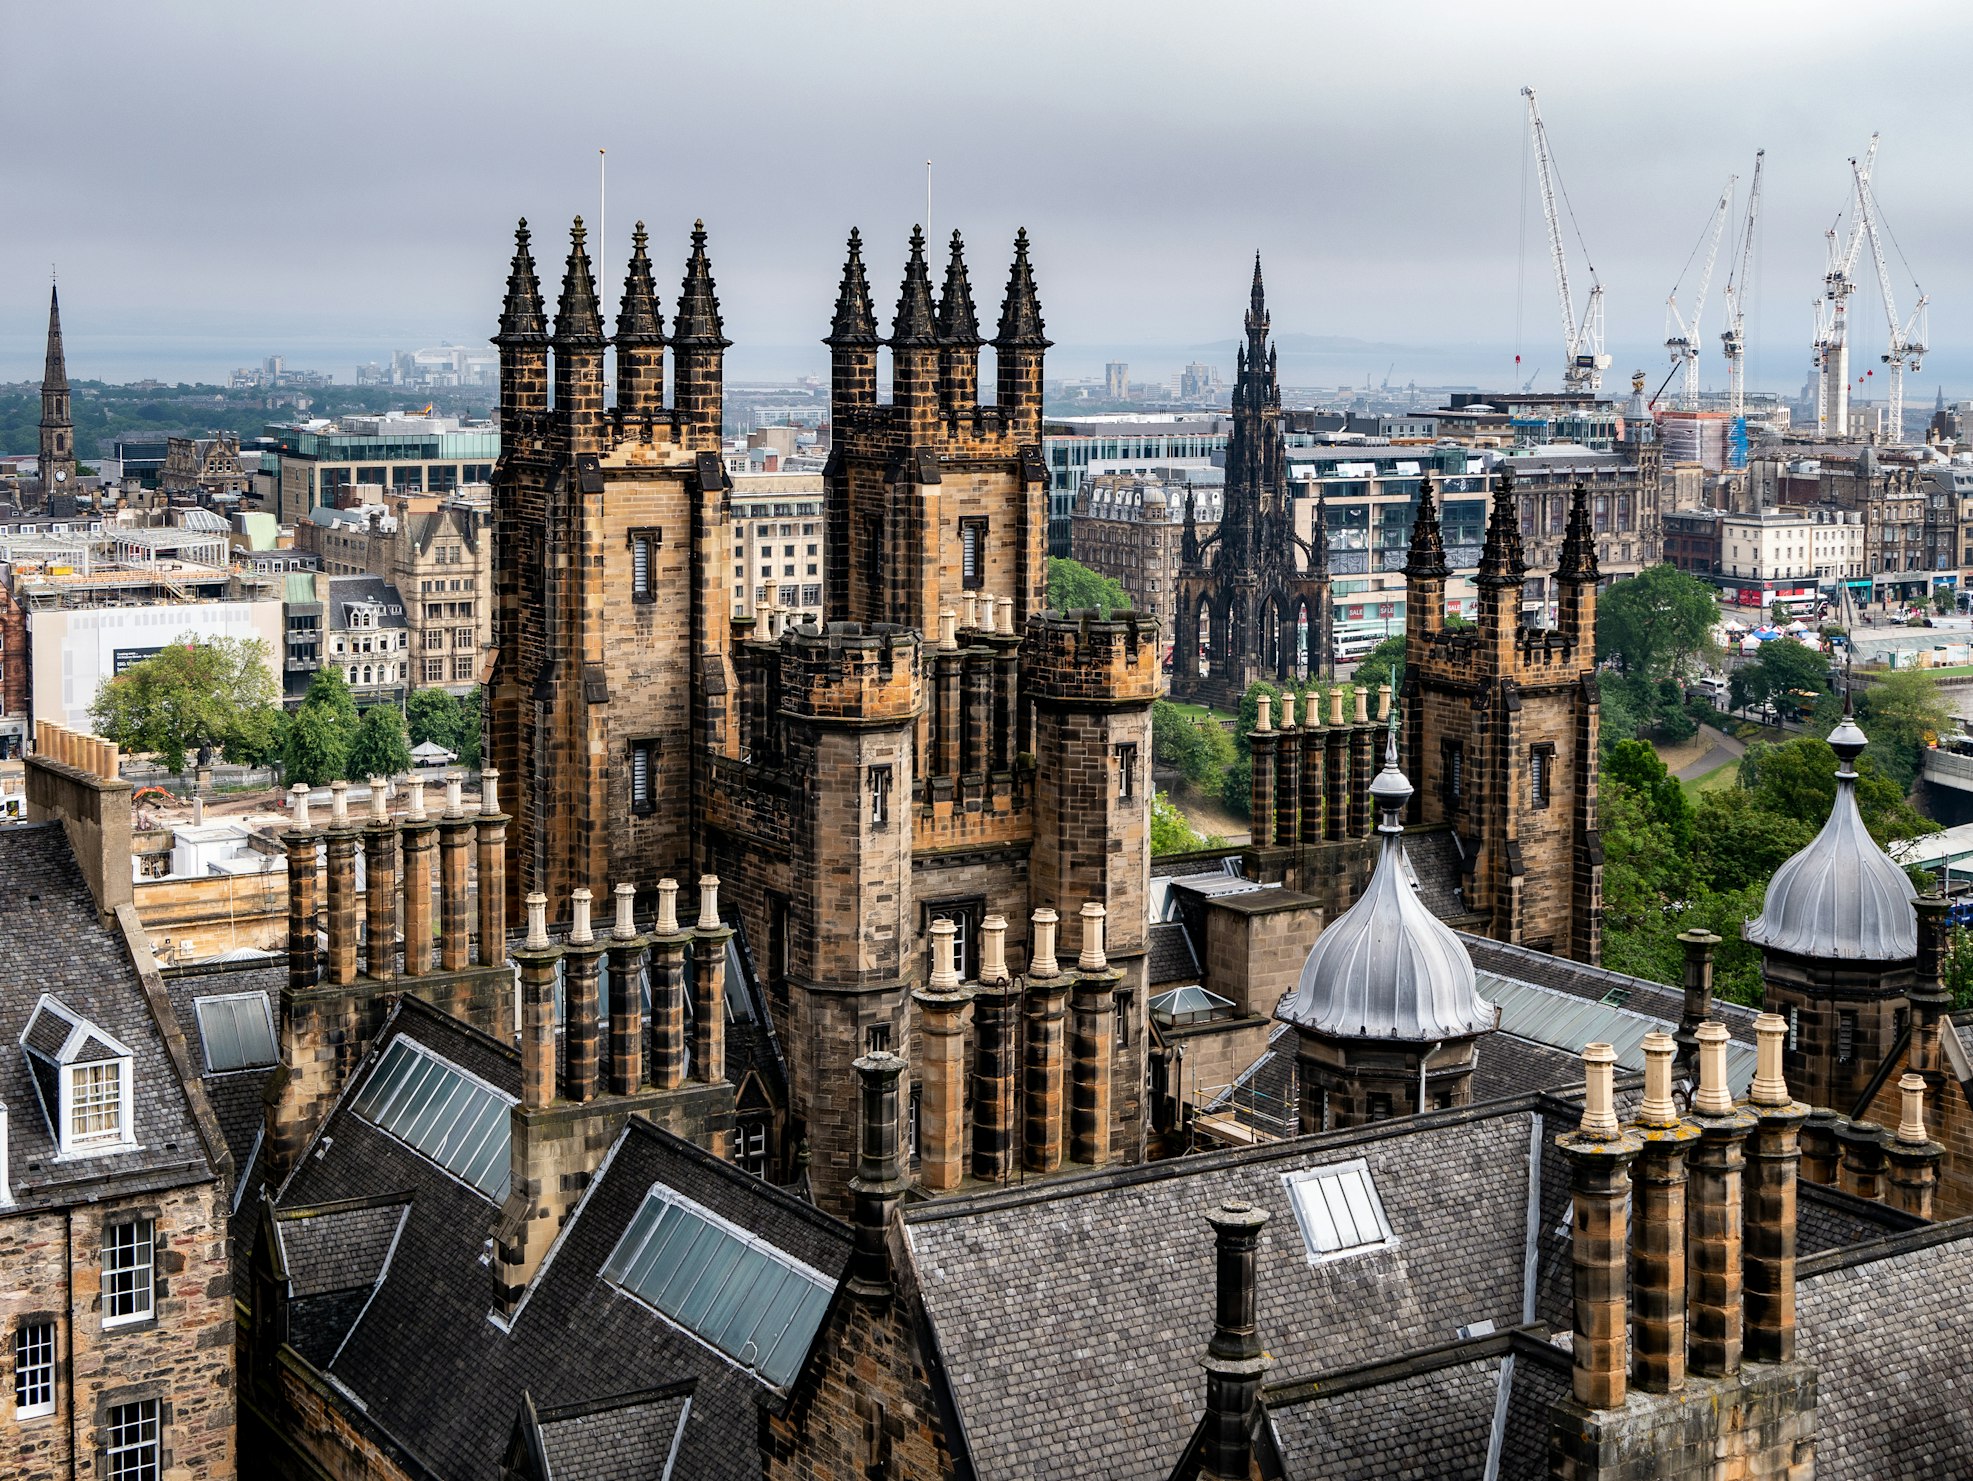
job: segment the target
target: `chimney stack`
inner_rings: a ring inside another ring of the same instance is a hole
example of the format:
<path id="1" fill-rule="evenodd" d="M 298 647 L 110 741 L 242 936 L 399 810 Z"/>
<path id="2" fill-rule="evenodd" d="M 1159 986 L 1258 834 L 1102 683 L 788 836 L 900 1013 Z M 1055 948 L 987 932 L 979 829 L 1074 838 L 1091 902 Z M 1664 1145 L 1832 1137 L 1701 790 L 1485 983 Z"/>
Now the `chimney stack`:
<path id="1" fill-rule="evenodd" d="M 1248 1481 L 1253 1472 L 1253 1440 L 1258 1422 L 1257 1408 L 1262 1378 L 1273 1362 L 1262 1349 L 1256 1322 L 1256 1253 L 1260 1233 L 1270 1215 L 1242 1201 L 1228 1201 L 1205 1214 L 1215 1234 L 1216 1288 L 1214 1331 L 1202 1363 L 1207 1373 L 1207 1398 L 1199 1481 Z"/>
<path id="2" fill-rule="evenodd" d="M 531 1111 L 546 1108 L 556 1098 L 555 985 L 560 951 L 550 942 L 546 928 L 546 896 L 538 891 L 527 895 L 527 935 L 522 948 L 514 954 L 520 970 L 521 1015 L 522 1105 Z"/>
<path id="3" fill-rule="evenodd" d="M 1678 1067 L 1684 1078 L 1696 1081 L 1698 1049 L 1697 1029 L 1712 1016 L 1713 952 L 1722 938 L 1702 928 L 1681 932 L 1678 938 L 1684 953 L 1684 1004 L 1676 1039 L 1679 1046 Z"/>
<path id="4" fill-rule="evenodd" d="M 701 905 L 699 919 L 693 933 L 694 1030 L 693 1063 L 695 1078 L 710 1085 L 725 1079 L 725 992 L 726 946 L 733 932 L 721 924 L 718 912 L 719 877 L 709 874 L 700 877 Z"/>
<path id="5" fill-rule="evenodd" d="M 1888 1165 L 1887 1203 L 1904 1211 L 1931 1220 L 1939 1168 L 1945 1149 L 1928 1137 L 1924 1112 L 1929 1083 L 1923 1075 L 1908 1072 L 1900 1078 L 1901 1116 L 1895 1135 L 1884 1146 L 1883 1153 Z"/>
<path id="6" fill-rule="evenodd" d="M 500 811 L 498 793 L 499 772 L 487 767 L 481 771 L 481 809 L 476 821 L 478 878 L 477 887 L 480 960 L 483 965 L 499 965 L 506 960 L 506 891 L 504 873 L 506 829 L 510 819 Z"/>
<path id="7" fill-rule="evenodd" d="M 335 986 L 347 986 L 356 979 L 359 912 L 355 865 L 359 835 L 347 812 L 347 782 L 339 779 L 331 783 L 332 812 L 327 838 L 328 981 Z"/>
<path id="8" fill-rule="evenodd" d="M 1883 1198 L 1886 1132 L 1878 1122 L 1866 1120 L 1839 1120 L 1835 1134 L 1840 1156 L 1838 1187 L 1858 1197 L 1876 1201 Z"/>
<path id="9" fill-rule="evenodd" d="M 288 923 L 288 979 L 290 994 L 304 993 L 317 986 L 317 916 L 318 912 L 317 835 L 310 818 L 308 802 L 309 788 L 297 782 L 290 790 L 291 810 L 289 827 L 283 835 L 287 864 L 289 904 Z"/>
<path id="10" fill-rule="evenodd" d="M 1108 967 L 1104 944 L 1105 906 L 1090 900 L 1081 907 L 1082 945 L 1073 991 L 1071 1054 L 1070 1155 L 1078 1163 L 1095 1166 L 1108 1162 L 1110 1149 L 1111 1065 L 1115 1028 L 1115 990 L 1122 978 L 1122 971 Z"/>
<path id="11" fill-rule="evenodd" d="M 626 1096 L 637 1093 L 643 1085 L 643 1011 L 641 985 L 649 942 L 637 932 L 634 920 L 635 885 L 621 882 L 615 889 L 617 912 L 609 946 L 610 1014 L 608 1048 L 608 1088 L 612 1095 Z"/>
<path id="12" fill-rule="evenodd" d="M 965 1133 L 963 1084 L 964 1010 L 968 1002 L 955 966 L 955 923 L 943 916 L 930 923 L 932 968 L 928 988 L 911 994 L 922 1014 L 922 1086 L 918 1128 L 920 1180 L 928 1190 L 943 1192 L 956 1188 L 963 1178 Z"/>
<path id="13" fill-rule="evenodd" d="M 1033 913 L 1031 962 L 1027 982 L 1027 1016 L 1024 1091 L 1025 1102 L 1024 1167 L 1036 1173 L 1053 1172 L 1061 1166 L 1063 1151 L 1062 1093 L 1065 1003 L 1071 980 L 1059 971 L 1055 956 L 1056 911 L 1043 906 Z"/>
<path id="14" fill-rule="evenodd" d="M 981 929 L 981 964 L 974 999 L 974 1076 L 972 1102 L 972 1171 L 976 1178 L 988 1181 L 1004 1180 L 1012 1170 L 1012 1129 L 1019 992 L 1006 968 L 1005 951 L 1006 920 L 998 914 L 985 917 Z"/>
<path id="15" fill-rule="evenodd" d="M 437 838 L 436 828 L 425 809 L 423 780 L 414 777 L 407 783 L 408 797 L 401 828 L 402 866 L 402 930 L 404 945 L 404 971 L 407 976 L 422 976 L 432 971 L 433 906 L 432 883 L 432 860 Z"/>
<path id="16" fill-rule="evenodd" d="M 676 912 L 677 882 L 666 877 L 657 885 L 658 911 L 652 938 L 651 1013 L 649 1083 L 659 1090 L 676 1090 L 685 1083 L 688 1050 L 685 1039 L 685 958 L 691 935 L 680 928 Z"/>
<path id="17" fill-rule="evenodd" d="M 1627 1393 L 1626 1348 L 1628 1335 L 1624 1222 L 1630 1184 L 1628 1168 L 1642 1147 L 1638 1137 L 1622 1131 L 1615 1114 L 1612 1086 L 1615 1052 L 1610 1044 L 1594 1043 L 1583 1050 L 1586 1086 L 1584 1112 L 1580 1127 L 1557 1138 L 1556 1144 L 1568 1159 L 1574 1212 L 1572 1247 L 1574 1301 L 1573 1390 L 1576 1400 L 1593 1409 L 1622 1407 Z"/>
<path id="18" fill-rule="evenodd" d="M 1687 1329 L 1686 1202 L 1687 1154 L 1700 1132 L 1681 1117 L 1673 1097 L 1674 1062 L 1678 1047 L 1672 1036 L 1654 1030 L 1642 1043 L 1646 1062 L 1644 1095 L 1633 1128 L 1642 1146 L 1635 1163 L 1631 1243 L 1633 1323 L 1633 1378 L 1638 1389 L 1648 1392 L 1673 1392 L 1684 1385 Z"/>
<path id="19" fill-rule="evenodd" d="M 890 1297 L 892 1282 L 887 1226 L 907 1187 L 901 1166 L 901 1137 L 899 1119 L 899 1080 L 906 1067 L 904 1059 L 885 1050 L 862 1056 L 853 1063 L 859 1078 L 860 1112 L 859 1152 L 856 1173 L 849 1185 L 854 1198 L 854 1240 L 848 1285 L 853 1294 L 877 1302 Z"/>
<path id="20" fill-rule="evenodd" d="M 1697 1028 L 1699 1079 L 1691 1116 L 1701 1135 L 1691 1155 L 1692 1203 L 1689 1217 L 1691 1274 L 1689 1367 L 1693 1373 L 1708 1377 L 1729 1377 L 1739 1371 L 1744 1350 L 1743 1269 L 1745 1143 L 1757 1120 L 1754 1112 L 1734 1107 L 1726 1076 L 1726 1049 L 1730 1034 L 1723 1025 L 1710 1019 Z"/>
<path id="21" fill-rule="evenodd" d="M 592 894 L 586 887 L 578 887 L 571 893 L 572 921 L 564 949 L 564 1098 L 579 1104 L 595 1099 L 600 1087 L 600 969 L 605 948 L 595 937 L 591 922 Z"/>
<path id="22" fill-rule="evenodd" d="M 1755 1362 L 1780 1362 L 1792 1359 L 1795 1351 L 1798 1171 L 1801 1159 L 1798 1138 L 1810 1108 L 1792 1099 L 1782 1071 L 1788 1022 L 1776 1014 L 1764 1013 L 1756 1019 L 1757 1063 L 1747 1105 L 1756 1118 L 1746 1178 L 1745 1277 L 1746 1357 Z"/>
<path id="23" fill-rule="evenodd" d="M 371 804 L 370 820 L 364 834 L 367 915 L 365 934 L 365 970 L 371 978 L 381 980 L 394 979 L 397 973 L 397 831 L 388 814 L 388 779 L 374 776 L 368 779 Z"/>
<path id="24" fill-rule="evenodd" d="M 1928 1093 L 1935 1094 L 1944 1085 L 1945 1065 L 1941 1029 L 1944 1018 L 1951 1008 L 1952 999 L 1942 980 L 1943 957 L 1951 907 L 1942 894 L 1926 894 L 1916 900 L 1918 954 L 1914 985 L 1907 997 L 1911 1015 L 1908 1067 L 1927 1081 Z"/>
<path id="25" fill-rule="evenodd" d="M 463 972 L 470 964 L 471 909 L 468 878 L 468 852 L 471 846 L 474 822 L 464 811 L 461 794 L 462 774 L 455 770 L 446 773 L 446 806 L 439 823 L 441 866 L 440 970 L 448 972 Z"/>

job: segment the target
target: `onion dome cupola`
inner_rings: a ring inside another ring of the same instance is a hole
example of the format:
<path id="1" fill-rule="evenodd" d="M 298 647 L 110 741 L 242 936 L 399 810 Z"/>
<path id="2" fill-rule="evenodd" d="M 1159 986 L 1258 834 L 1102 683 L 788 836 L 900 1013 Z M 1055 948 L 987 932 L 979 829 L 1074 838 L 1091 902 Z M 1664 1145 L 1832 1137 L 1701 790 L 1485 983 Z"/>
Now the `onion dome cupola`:
<path id="1" fill-rule="evenodd" d="M 1472 959 L 1454 932 L 1428 910 L 1411 882 L 1404 855 L 1402 815 L 1414 789 L 1398 767 L 1395 734 L 1388 744 L 1385 766 L 1368 790 L 1380 813 L 1380 853 L 1371 879 L 1360 898 L 1321 932 L 1307 958 L 1298 983 L 1277 1009 L 1276 1018 L 1329 1038 L 1424 1043 L 1474 1037 L 1495 1027 L 1495 1009 L 1479 996 Z"/>
<path id="2" fill-rule="evenodd" d="M 1917 951 L 1916 890 L 1904 870 L 1879 847 L 1864 825 L 1857 805 L 1855 762 L 1868 740 L 1846 708 L 1844 718 L 1827 740 L 1839 759 L 1836 798 L 1829 817 L 1816 839 L 1781 865 L 1769 883 L 1763 913 L 1746 927 L 1745 940 L 1766 950 L 1819 959 L 1883 962 L 1913 958 Z"/>

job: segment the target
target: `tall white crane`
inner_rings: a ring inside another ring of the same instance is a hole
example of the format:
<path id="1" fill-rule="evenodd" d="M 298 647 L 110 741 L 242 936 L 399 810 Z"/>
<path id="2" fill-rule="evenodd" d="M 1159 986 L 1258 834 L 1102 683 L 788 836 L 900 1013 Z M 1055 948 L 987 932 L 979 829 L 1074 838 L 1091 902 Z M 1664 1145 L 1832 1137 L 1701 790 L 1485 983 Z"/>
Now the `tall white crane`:
<path id="1" fill-rule="evenodd" d="M 1720 243 L 1731 208 L 1731 200 L 1738 176 L 1730 176 L 1701 239 L 1706 245 L 1706 253 L 1689 324 L 1679 309 L 1676 283 L 1669 297 L 1667 307 L 1668 335 L 1666 345 L 1674 365 L 1682 369 L 1682 392 L 1679 404 L 1686 410 L 1698 410 L 1699 403 L 1700 326 Z"/>
<path id="2" fill-rule="evenodd" d="M 1565 354 L 1563 381 L 1565 391 L 1575 393 L 1600 391 L 1603 371 L 1612 363 L 1604 348 L 1604 314 L 1601 285 L 1583 243 L 1590 284 L 1586 307 L 1580 321 L 1576 316 L 1556 199 L 1560 186 L 1533 87 L 1524 87 L 1532 143 L 1561 311 Z M 1567 209 L 1566 192 L 1562 192 L 1562 206 Z"/>
<path id="3" fill-rule="evenodd" d="M 1721 337 L 1728 370 L 1728 416 L 1737 421 L 1745 415 L 1745 309 L 1753 258 L 1753 244 L 1760 204 L 1764 162 L 1764 149 L 1758 151 L 1737 260 L 1725 287 L 1726 328 Z"/>
<path id="4" fill-rule="evenodd" d="M 1880 138 L 1874 132 L 1860 166 L 1854 160 L 1848 239 L 1840 244 L 1835 224 L 1825 232 L 1827 255 L 1823 296 L 1816 304 L 1814 362 L 1819 372 L 1817 384 L 1817 420 L 1819 437 L 1848 436 L 1849 364 L 1847 333 L 1847 299 L 1856 289 L 1854 271 L 1864 232 L 1860 191 L 1867 186 Z"/>
<path id="5" fill-rule="evenodd" d="M 1892 283 L 1879 234 L 1879 215 L 1864 167 L 1852 159 L 1861 219 L 1871 247 L 1888 324 L 1888 341 L 1882 360 L 1887 368 L 1888 435 L 1895 442 L 1903 442 L 1903 372 L 1908 367 L 1915 372 L 1922 368 L 1922 359 L 1927 350 L 1929 297 L 1921 289 L 1911 317 L 1900 325 Z"/>

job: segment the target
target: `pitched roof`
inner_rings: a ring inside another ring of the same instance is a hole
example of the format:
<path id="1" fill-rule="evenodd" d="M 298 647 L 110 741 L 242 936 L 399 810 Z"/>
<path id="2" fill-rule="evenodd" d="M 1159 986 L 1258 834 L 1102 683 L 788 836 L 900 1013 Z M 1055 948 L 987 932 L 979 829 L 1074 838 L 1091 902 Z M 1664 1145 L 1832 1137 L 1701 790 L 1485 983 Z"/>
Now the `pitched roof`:
<path id="1" fill-rule="evenodd" d="M 329 584 L 330 629 L 346 630 L 350 627 L 349 616 L 351 609 L 358 606 L 374 606 L 380 609 L 376 624 L 377 628 L 407 628 L 403 599 L 395 587 L 381 578 L 370 576 L 333 577 Z"/>
<path id="2" fill-rule="evenodd" d="M 374 1295 L 336 1350 L 326 1371 L 392 1439 L 441 1475 L 495 1475 L 525 1393 L 532 1395 L 544 1419 L 558 1406 L 584 1406 L 614 1396 L 695 1381 L 675 1464 L 677 1476 L 733 1478 L 758 1476 L 757 1405 L 780 1402 L 777 1391 L 599 1274 L 653 1186 L 663 1184 L 838 1283 L 847 1269 L 851 1231 L 825 1214 L 636 1118 L 618 1139 L 505 1331 L 489 1320 L 494 1284 L 481 1258 L 499 1209 L 405 1144 L 353 1113 L 352 1104 L 393 1038 L 402 1033 L 507 1094 L 519 1094 L 519 1058 L 511 1049 L 412 999 L 400 1005 L 315 1143 L 281 1192 L 281 1212 L 360 1200 L 407 1205 L 402 1234 Z"/>
<path id="3" fill-rule="evenodd" d="M 1270 1399 L 1266 1406 L 1288 1481 L 1351 1481 L 1372 1475 L 1383 1481 L 1435 1481 L 1448 1476 L 1485 1475 L 1498 1401 L 1513 1372 L 1505 1354 L 1495 1354 L 1448 1366 L 1412 1372 L 1375 1385 L 1339 1387 L 1318 1383 L 1288 1403 Z"/>
<path id="4" fill-rule="evenodd" d="M 60 824 L 0 826 L 0 898 L 6 901 L 6 929 L 0 932 L 0 1064 L 0 1105 L 7 1106 L 8 1168 L 14 1199 L 23 1206 L 59 1206 L 86 1194 L 90 1185 L 112 1176 L 124 1187 L 170 1187 L 204 1181 L 217 1175 L 201 1138 L 196 1112 L 131 949 L 120 931 L 104 925 Z M 132 1053 L 134 1150 L 58 1161 L 54 1130 L 39 1110 L 39 1093 L 19 1042 L 44 993 Z M 156 1009 L 170 1019 L 169 1007 L 160 1001 Z"/>

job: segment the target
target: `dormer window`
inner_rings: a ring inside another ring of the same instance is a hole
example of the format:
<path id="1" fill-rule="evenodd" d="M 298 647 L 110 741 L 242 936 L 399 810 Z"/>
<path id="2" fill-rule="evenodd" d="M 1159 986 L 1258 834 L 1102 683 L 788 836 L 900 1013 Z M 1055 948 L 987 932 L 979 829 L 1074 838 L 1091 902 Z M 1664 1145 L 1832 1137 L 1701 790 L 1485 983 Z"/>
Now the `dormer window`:
<path id="1" fill-rule="evenodd" d="M 83 1157 L 134 1149 L 133 1090 L 133 1054 L 128 1047 L 48 994 L 40 997 L 20 1042 L 62 1157 Z"/>

